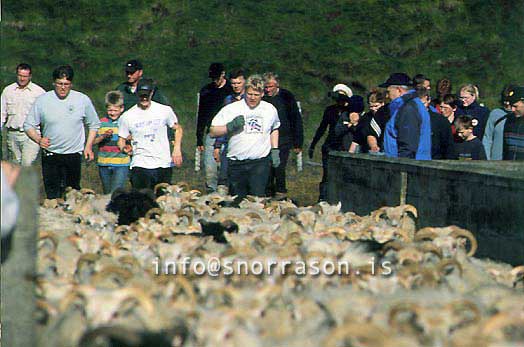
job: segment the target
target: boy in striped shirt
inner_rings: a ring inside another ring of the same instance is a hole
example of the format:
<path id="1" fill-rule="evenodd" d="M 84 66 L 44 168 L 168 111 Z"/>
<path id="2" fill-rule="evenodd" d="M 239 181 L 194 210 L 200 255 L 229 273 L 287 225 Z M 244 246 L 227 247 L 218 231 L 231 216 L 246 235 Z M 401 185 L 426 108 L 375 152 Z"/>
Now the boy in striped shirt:
<path id="1" fill-rule="evenodd" d="M 123 94 L 119 91 L 109 91 L 105 97 L 105 101 L 107 112 L 107 116 L 101 119 L 101 124 L 96 137 L 94 143 L 98 145 L 98 155 L 97 164 L 99 167 L 99 174 L 102 182 L 104 194 L 110 194 L 119 187 L 124 188 L 129 175 L 130 158 L 128 154 L 121 152 L 117 146 L 119 121 L 120 116 L 124 110 L 124 99 Z"/>

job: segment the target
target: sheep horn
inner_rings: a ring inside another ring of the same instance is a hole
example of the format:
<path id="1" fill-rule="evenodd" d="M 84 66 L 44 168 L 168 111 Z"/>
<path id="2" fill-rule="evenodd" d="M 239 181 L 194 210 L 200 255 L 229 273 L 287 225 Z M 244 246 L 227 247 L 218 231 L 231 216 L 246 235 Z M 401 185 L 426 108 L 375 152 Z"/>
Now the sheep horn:
<path id="1" fill-rule="evenodd" d="M 513 279 L 513 287 L 516 287 L 517 283 L 522 280 L 524 280 L 524 265 L 523 265 L 513 268 L 510 272 L 510 273 Z"/>
<path id="2" fill-rule="evenodd" d="M 468 311 L 473 313 L 473 318 L 467 321 L 470 323 L 476 323 L 480 321 L 481 317 L 481 313 L 477 305 L 472 302 L 468 300 L 459 300 L 446 304 L 445 308 L 451 311 L 453 314 L 461 312 L 466 312 Z M 461 324 L 463 323 L 465 322 L 461 322 Z"/>
<path id="3" fill-rule="evenodd" d="M 156 219 L 156 217 L 161 215 L 163 214 L 163 210 L 159 208 L 152 208 L 145 214 L 144 218 L 148 221 L 152 219 Z"/>
<path id="4" fill-rule="evenodd" d="M 82 195 L 86 195 L 90 194 L 92 195 L 96 195 L 95 191 L 91 189 L 87 188 L 82 188 L 80 191 L 80 192 Z"/>
<path id="5" fill-rule="evenodd" d="M 186 210 L 178 210 L 176 213 L 177 216 L 180 217 L 187 217 L 188 221 L 188 225 L 192 225 L 193 223 L 194 214 Z"/>
<path id="6" fill-rule="evenodd" d="M 197 303 L 197 297 L 192 285 L 187 279 L 187 278 L 181 276 L 177 276 L 175 283 L 177 283 L 183 290 L 186 294 L 190 302 L 192 307 L 196 307 Z M 176 291 L 175 291 L 172 298 L 175 299 L 176 294 Z"/>
<path id="7" fill-rule="evenodd" d="M 50 239 L 54 246 L 55 251 L 59 243 L 58 238 L 54 233 L 50 232 L 43 232 L 39 234 L 39 241 L 46 239 Z"/>
<path id="8" fill-rule="evenodd" d="M 451 236 L 455 238 L 463 237 L 469 240 L 470 242 L 470 247 L 471 247 L 467 254 L 467 256 L 472 256 L 475 254 L 478 247 L 478 243 L 475 237 L 470 231 L 463 229 L 456 229 L 451 232 L 450 236 Z"/>
<path id="9" fill-rule="evenodd" d="M 459 272 L 460 277 L 462 277 L 463 273 L 463 268 L 461 264 L 455 259 L 445 259 L 441 261 L 438 263 L 437 268 L 438 274 L 445 275 L 445 268 L 450 265 L 455 265 Z"/>
<path id="10" fill-rule="evenodd" d="M 434 228 L 423 228 L 416 232 L 414 241 L 417 242 L 429 240 L 433 241 L 433 240 L 439 236 L 437 232 L 434 231 Z"/>
<path id="11" fill-rule="evenodd" d="M 396 320 L 397 315 L 404 312 L 408 312 L 412 313 L 416 316 L 418 316 L 421 310 L 420 306 L 414 303 L 399 303 L 391 308 L 389 312 L 388 319 L 388 324 L 394 328 L 398 328 Z"/>
<path id="12" fill-rule="evenodd" d="M 412 205 L 408 204 L 402 206 L 405 213 L 406 212 L 411 212 L 415 218 L 418 218 L 418 212 L 416 208 Z"/>
<path id="13" fill-rule="evenodd" d="M 130 299 L 133 300 L 133 299 L 137 301 L 141 307 L 145 310 L 148 315 L 152 315 L 155 311 L 155 307 L 153 302 L 150 296 L 140 288 L 132 287 L 133 288 L 126 287 L 128 288 L 121 288 L 121 292 L 123 296 L 120 304 Z"/>
<path id="14" fill-rule="evenodd" d="M 169 186 L 169 184 L 164 182 L 165 183 L 159 183 L 155 185 L 153 190 L 156 196 L 157 195 L 158 197 L 159 193 L 159 190 L 163 189 L 167 189 Z M 164 193 L 163 191 L 162 194 Z"/>
<path id="15" fill-rule="evenodd" d="M 426 252 L 430 252 L 436 255 L 441 259 L 442 259 L 443 255 L 441 249 L 436 246 L 435 244 L 431 243 L 425 243 L 420 246 L 420 248 L 421 250 L 426 253 Z"/>
<path id="16" fill-rule="evenodd" d="M 180 181 L 179 183 L 178 181 L 176 185 L 181 188 L 183 189 L 181 190 L 188 190 L 190 187 L 188 183 L 184 181 Z"/>
<path id="17" fill-rule="evenodd" d="M 108 277 L 112 275 L 116 275 L 116 277 L 125 282 L 133 277 L 133 273 L 127 269 L 115 266 L 109 265 L 111 266 L 107 266 L 100 271 L 93 275 L 92 280 L 93 285 L 97 285 Z"/>
<path id="18" fill-rule="evenodd" d="M 524 317 L 523 317 L 505 312 L 500 312 L 489 319 L 484 323 L 481 332 L 484 336 L 491 336 L 494 332 L 499 331 L 508 326 L 520 326 L 524 328 Z"/>
<path id="19" fill-rule="evenodd" d="M 372 216 L 375 221 L 375 222 L 379 222 L 381 218 L 386 212 L 387 215 L 387 209 L 391 208 L 389 207 L 382 207 L 377 210 L 372 212 Z"/>
<path id="20" fill-rule="evenodd" d="M 400 242 L 395 240 L 393 241 L 388 242 L 383 246 L 382 251 L 383 255 L 384 254 L 391 249 L 396 250 L 394 251 L 399 251 L 399 250 L 404 248 L 404 244 L 403 244 Z"/>
<path id="21" fill-rule="evenodd" d="M 249 212 L 245 215 L 252 219 L 258 219 L 261 223 L 263 220 L 263 218 L 256 212 L 253 211 Z"/>

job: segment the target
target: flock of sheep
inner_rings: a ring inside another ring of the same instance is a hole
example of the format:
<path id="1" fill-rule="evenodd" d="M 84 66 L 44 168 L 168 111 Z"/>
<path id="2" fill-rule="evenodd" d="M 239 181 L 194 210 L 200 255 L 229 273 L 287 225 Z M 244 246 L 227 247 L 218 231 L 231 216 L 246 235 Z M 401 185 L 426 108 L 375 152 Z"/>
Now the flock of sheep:
<path id="1" fill-rule="evenodd" d="M 385 207 L 362 217 L 351 212 L 341 213 L 340 207 L 322 203 L 308 207 L 298 207 L 289 201 L 249 198 L 240 203 L 240 208 L 229 207 L 232 197 L 217 193 L 205 195 L 182 184 L 157 186 L 152 205 L 159 205 L 131 225 L 118 225 L 118 215 L 105 210 L 110 198 L 87 190 L 68 190 L 65 200 L 46 200 L 39 211 L 38 272 L 36 280 L 40 344 L 51 346 L 239 346 L 243 347 L 392 346 L 524 346 L 524 268 L 475 258 L 477 243 L 471 232 L 454 227 L 416 229 L 417 210 L 412 206 Z M 330 261 L 351 263 L 350 274 L 297 274 L 292 271 L 257 274 L 245 273 L 218 276 L 200 275 L 191 270 L 185 274 L 158 274 L 153 265 L 167 261 L 180 262 L 187 257 L 204 263 L 210 259 L 291 262 Z M 132 211 L 120 209 L 121 218 Z"/>

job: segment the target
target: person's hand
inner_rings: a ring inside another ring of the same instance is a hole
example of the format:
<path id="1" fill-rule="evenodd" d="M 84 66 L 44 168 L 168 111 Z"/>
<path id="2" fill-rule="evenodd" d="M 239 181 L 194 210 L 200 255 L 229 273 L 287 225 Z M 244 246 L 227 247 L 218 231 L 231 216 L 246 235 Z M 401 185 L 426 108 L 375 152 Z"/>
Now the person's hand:
<path id="1" fill-rule="evenodd" d="M 309 159 L 313 159 L 314 151 L 314 147 L 310 146 L 308 150 L 308 155 Z"/>
<path id="2" fill-rule="evenodd" d="M 231 135 L 239 131 L 244 127 L 245 123 L 244 116 L 241 115 L 236 117 L 233 120 L 226 124 L 227 132 L 228 135 Z"/>
<path id="3" fill-rule="evenodd" d="M 271 151 L 271 159 L 272 165 L 275 169 L 276 168 L 279 166 L 280 166 L 280 150 L 277 148 L 272 148 Z"/>
<path id="4" fill-rule="evenodd" d="M 93 151 L 91 147 L 86 147 L 84 150 L 84 156 L 86 160 L 90 161 L 94 160 L 95 156 Z"/>
<path id="5" fill-rule="evenodd" d="M 360 119 L 360 115 L 356 112 L 351 112 L 349 116 L 350 125 L 349 126 L 353 125 L 357 125 Z"/>
<path id="6" fill-rule="evenodd" d="M 51 145 L 50 140 L 48 137 L 41 137 L 38 143 L 39 144 L 41 148 L 47 149 Z"/>
<path id="7" fill-rule="evenodd" d="M 380 147 L 376 146 L 374 146 L 370 148 L 370 152 L 378 152 L 380 151 Z"/>
<path id="8" fill-rule="evenodd" d="M 175 149 L 173 152 L 172 156 L 172 160 L 176 167 L 181 167 L 183 160 L 181 151 L 179 149 Z"/>
<path id="9" fill-rule="evenodd" d="M 130 155 L 132 155 L 133 154 L 133 150 L 132 145 L 128 144 L 126 144 L 123 148 L 122 150 L 125 154 Z"/>
<path id="10" fill-rule="evenodd" d="M 205 151 L 204 150 L 204 146 L 197 146 L 197 149 L 201 152 Z"/>
<path id="11" fill-rule="evenodd" d="M 213 154 L 214 160 L 218 163 L 220 163 L 220 148 L 214 148 Z"/>
<path id="12" fill-rule="evenodd" d="M 110 129 L 106 131 L 103 135 L 103 137 L 107 139 L 108 138 L 110 138 L 113 134 L 113 130 Z"/>

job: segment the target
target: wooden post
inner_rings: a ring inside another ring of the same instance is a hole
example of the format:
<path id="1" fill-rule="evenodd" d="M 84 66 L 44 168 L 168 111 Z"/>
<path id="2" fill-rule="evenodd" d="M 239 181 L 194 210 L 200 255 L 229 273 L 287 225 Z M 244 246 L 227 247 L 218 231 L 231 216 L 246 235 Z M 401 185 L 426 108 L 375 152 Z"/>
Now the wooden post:
<path id="1" fill-rule="evenodd" d="M 20 210 L 16 227 L 13 234 L 11 251 L 8 257 L 1 267 L 1 342 L 2 346 L 19 347 L 36 346 L 35 325 L 34 317 L 35 309 L 35 285 L 32 279 L 36 271 L 38 223 L 37 219 L 39 192 L 38 177 L 34 168 L 24 168 L 21 172 L 15 187 L 20 203 Z"/>

